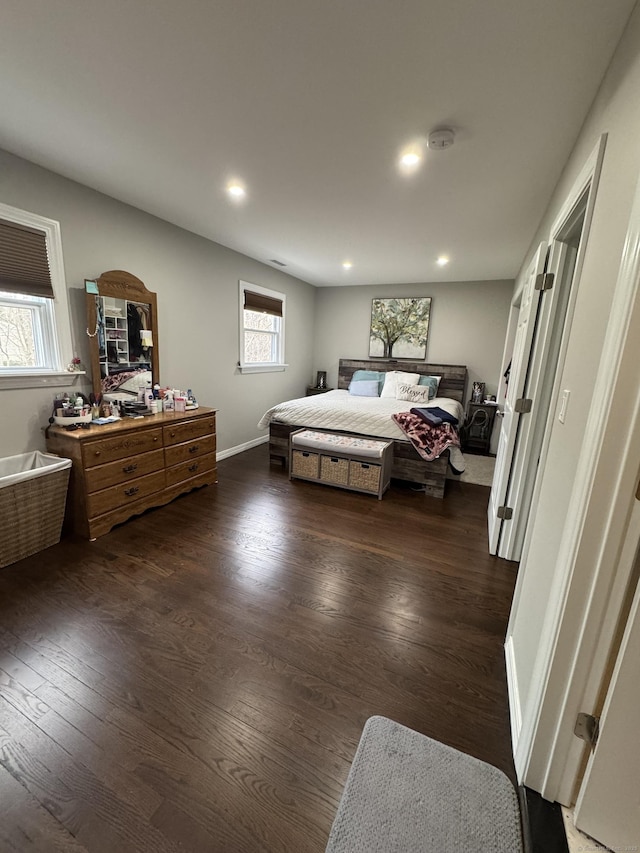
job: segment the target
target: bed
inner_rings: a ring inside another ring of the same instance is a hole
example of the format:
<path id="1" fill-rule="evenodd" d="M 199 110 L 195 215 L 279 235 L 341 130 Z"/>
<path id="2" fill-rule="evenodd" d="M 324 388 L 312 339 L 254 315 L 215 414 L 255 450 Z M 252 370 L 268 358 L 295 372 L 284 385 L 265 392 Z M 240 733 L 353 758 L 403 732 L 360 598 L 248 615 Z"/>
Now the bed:
<path id="1" fill-rule="evenodd" d="M 271 460 L 279 462 L 286 468 L 288 463 L 289 436 L 292 431 L 306 427 L 394 440 L 391 477 L 420 484 L 428 496 L 443 498 L 448 460 L 448 451 L 430 462 L 424 461 L 390 416 L 395 412 L 408 411 L 413 403 L 378 398 L 352 397 L 347 392 L 355 371 L 363 370 L 384 372 L 397 371 L 440 377 L 437 396 L 432 403 L 461 415 L 467 380 L 467 368 L 461 365 L 447 365 L 405 361 L 340 359 L 339 365 L 338 390 L 281 403 L 268 410 L 259 423 L 260 428 L 269 427 L 269 448 Z"/>
<path id="2" fill-rule="evenodd" d="M 120 365 L 109 365 L 109 373 L 101 377 L 102 396 L 104 400 L 110 401 L 119 400 L 133 400 L 138 399 L 139 388 L 151 387 L 152 381 L 152 372 L 148 363 L 141 363 L 138 367 L 134 364 Z"/>

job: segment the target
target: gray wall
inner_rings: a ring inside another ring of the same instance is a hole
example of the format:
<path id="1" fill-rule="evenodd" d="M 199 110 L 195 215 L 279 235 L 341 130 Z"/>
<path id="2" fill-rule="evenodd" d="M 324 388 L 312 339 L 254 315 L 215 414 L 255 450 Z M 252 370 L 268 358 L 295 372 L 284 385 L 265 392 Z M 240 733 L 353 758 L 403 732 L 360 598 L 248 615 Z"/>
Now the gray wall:
<path id="1" fill-rule="evenodd" d="M 75 349 L 86 364 L 88 360 L 84 298 L 84 278 L 93 278 L 110 269 L 127 269 L 158 294 L 160 369 L 162 383 L 181 388 L 191 387 L 201 404 L 218 408 L 218 447 L 221 451 L 258 438 L 257 421 L 269 406 L 284 399 L 301 396 L 312 373 L 312 352 L 315 289 L 307 284 L 231 250 L 190 233 L 0 150 L 0 201 L 60 222 Z M 285 372 L 242 375 L 238 373 L 238 279 L 284 292 L 287 299 L 286 359 L 290 366 Z M 0 390 L 0 456 L 10 455 L 44 447 L 43 427 L 47 424 L 55 389 Z"/>
<path id="2" fill-rule="evenodd" d="M 513 280 L 456 283 L 426 283 L 386 286 L 371 286 L 319 288 L 316 299 L 316 328 L 314 358 L 314 370 L 327 370 L 329 385 L 336 385 L 339 358 L 367 358 L 369 351 L 369 334 L 372 298 L 432 296 L 431 315 L 427 349 L 427 362 L 465 364 L 469 371 L 468 394 L 471 381 L 485 381 L 488 394 L 497 394 L 507 324 L 514 285 Z"/>

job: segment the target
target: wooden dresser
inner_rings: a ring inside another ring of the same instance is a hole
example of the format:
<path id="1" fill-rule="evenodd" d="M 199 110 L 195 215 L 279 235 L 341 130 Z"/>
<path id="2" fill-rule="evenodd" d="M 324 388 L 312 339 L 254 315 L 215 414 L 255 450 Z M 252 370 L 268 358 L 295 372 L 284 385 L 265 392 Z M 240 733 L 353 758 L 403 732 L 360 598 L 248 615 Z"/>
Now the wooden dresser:
<path id="1" fill-rule="evenodd" d="M 179 495 L 197 487 L 217 483 L 215 409 L 201 408 L 190 412 L 151 415 L 140 419 L 127 418 L 111 424 L 66 432 L 62 427 L 49 427 L 46 449 L 73 461 L 67 502 L 66 525 L 79 535 L 93 539 L 106 533 L 114 526 L 149 508 L 166 504 Z"/>

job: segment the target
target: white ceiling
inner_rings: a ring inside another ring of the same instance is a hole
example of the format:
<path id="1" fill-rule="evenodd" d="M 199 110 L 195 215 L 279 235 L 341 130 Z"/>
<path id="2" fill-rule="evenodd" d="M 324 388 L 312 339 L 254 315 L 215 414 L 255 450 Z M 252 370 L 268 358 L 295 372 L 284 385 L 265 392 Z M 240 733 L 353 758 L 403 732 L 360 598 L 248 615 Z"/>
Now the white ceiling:
<path id="1" fill-rule="evenodd" d="M 261 261 L 279 259 L 290 273 L 316 285 L 397 283 L 511 278 L 515 276 L 633 6 L 631 0 L 280 0 L 2 0 L 0 15 L 0 147 Z M 421 170 L 411 178 L 397 172 L 396 157 L 403 144 L 443 125 L 456 129 L 455 147 L 441 152 L 428 152 Z M 243 204 L 231 204 L 223 189 L 232 176 L 244 180 L 249 193 Z M 434 261 L 443 252 L 452 258 L 443 270 Z M 340 266 L 347 257 L 355 266 L 347 273 Z"/>

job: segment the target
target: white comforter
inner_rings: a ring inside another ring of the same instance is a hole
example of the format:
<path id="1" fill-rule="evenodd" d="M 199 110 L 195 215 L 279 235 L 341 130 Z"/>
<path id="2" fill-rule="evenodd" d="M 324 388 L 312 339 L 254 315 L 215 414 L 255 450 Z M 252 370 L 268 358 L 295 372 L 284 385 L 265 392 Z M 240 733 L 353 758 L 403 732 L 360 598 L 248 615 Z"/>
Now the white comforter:
<path id="1" fill-rule="evenodd" d="M 366 435 L 406 440 L 406 437 L 396 424 L 391 415 L 396 413 L 409 411 L 415 405 L 409 402 L 388 398 L 351 396 L 347 390 L 334 390 L 322 394 L 286 401 L 270 408 L 263 416 L 258 424 L 259 428 L 264 429 L 273 421 L 300 426 L 339 430 Z M 462 405 L 452 398 L 437 397 L 421 407 L 440 407 L 458 419 L 461 424 L 464 413 Z"/>

